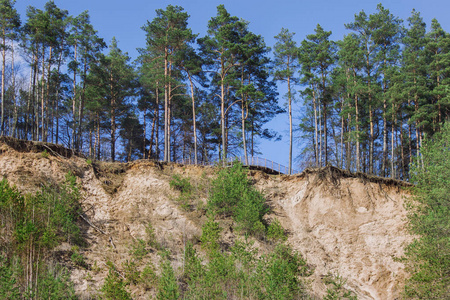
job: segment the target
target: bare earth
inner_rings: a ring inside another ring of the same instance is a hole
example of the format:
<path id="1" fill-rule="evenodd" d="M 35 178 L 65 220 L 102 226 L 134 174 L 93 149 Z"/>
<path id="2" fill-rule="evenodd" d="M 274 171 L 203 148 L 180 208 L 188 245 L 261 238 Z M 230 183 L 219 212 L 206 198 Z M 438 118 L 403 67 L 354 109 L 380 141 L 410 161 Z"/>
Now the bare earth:
<path id="1" fill-rule="evenodd" d="M 359 299 L 398 299 L 406 276 L 403 264 L 394 260 L 402 256 L 403 248 L 412 238 L 405 232 L 406 216 L 404 205 L 407 192 L 397 184 L 352 176 L 339 176 L 329 172 L 309 171 L 296 176 L 268 175 L 259 171 L 251 171 L 250 175 L 257 188 L 263 191 L 273 211 L 269 218 L 278 218 L 289 233 L 288 243 L 305 257 L 308 263 L 314 267 L 314 273 L 311 277 L 312 293 L 319 298 L 326 294 L 326 287 L 322 280 L 327 274 L 339 275 L 347 279 L 346 288 L 355 292 Z M 5 143 L 0 142 L 0 175 L 23 191 L 34 192 L 43 184 L 63 182 L 66 172 L 71 171 L 78 177 L 84 197 L 85 221 L 80 221 L 89 246 L 82 252 L 91 268 L 87 269 L 77 268 L 68 263 L 78 295 L 84 300 L 99 292 L 107 273 L 106 261 L 112 261 L 120 270 L 123 263 L 130 258 L 130 245 L 140 238 L 145 239 L 145 228 L 150 222 L 156 232 L 158 242 L 175 253 L 175 271 L 182 267 L 184 241 L 198 241 L 205 216 L 198 212 L 186 212 L 173 200 L 178 194 L 168 186 L 173 174 L 180 174 L 190 177 L 194 184 L 212 176 L 213 168 L 154 163 L 150 161 L 139 161 L 127 164 L 98 163 L 93 166 L 84 159 L 76 156 L 70 158 L 54 153 L 48 156 L 36 151 L 17 151 Z M 134 299 L 154 297 L 154 291 L 132 286 L 130 290 Z M 140 270 L 150 260 L 157 266 L 160 260 L 155 250 L 145 257 Z M 230 230 L 223 230 L 223 241 L 231 241 L 235 238 Z M 58 250 L 63 253 L 70 250 L 70 245 L 61 245 Z M 197 201 L 199 206 L 206 201 L 206 195 Z"/>

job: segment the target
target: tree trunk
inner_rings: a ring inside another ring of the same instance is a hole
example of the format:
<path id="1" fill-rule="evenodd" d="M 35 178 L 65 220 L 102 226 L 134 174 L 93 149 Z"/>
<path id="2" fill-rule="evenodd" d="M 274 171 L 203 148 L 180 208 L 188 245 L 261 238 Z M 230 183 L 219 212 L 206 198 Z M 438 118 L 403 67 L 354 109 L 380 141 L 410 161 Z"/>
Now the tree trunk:
<path id="1" fill-rule="evenodd" d="M 318 136 L 318 129 L 317 116 L 316 97 L 315 92 L 315 88 L 316 87 L 312 86 L 313 95 L 313 99 L 314 117 L 314 125 L 315 131 L 314 129 L 315 143 L 315 167 L 319 167 L 319 155 Z"/>
<path id="2" fill-rule="evenodd" d="M 75 146 L 75 142 L 76 114 L 76 95 L 77 97 L 76 88 L 76 76 L 77 72 L 76 68 L 77 60 L 77 44 L 75 44 L 74 47 L 75 68 L 73 72 L 73 90 L 72 109 L 72 123 L 73 121 L 72 128 L 72 133 L 71 148 L 74 149 L 76 145 Z"/>
<path id="3" fill-rule="evenodd" d="M 0 128 L 0 136 L 4 136 L 4 115 L 5 87 L 5 80 L 6 60 L 6 38 L 4 32 L 3 34 L 3 38 L 2 61 L 2 66 L 1 87 L 1 107 Z"/>
<path id="4" fill-rule="evenodd" d="M 18 119 L 18 106 L 16 96 L 15 76 L 15 68 L 14 61 L 15 63 L 14 56 L 14 44 L 15 43 L 11 42 L 11 47 L 12 55 L 11 53 L 12 62 L 11 60 L 12 68 L 12 85 L 13 97 L 14 109 L 14 113 L 12 131 L 12 136 L 18 138 L 18 135 L 16 131 Z"/>
<path id="5" fill-rule="evenodd" d="M 165 48 L 164 69 L 164 80 L 165 78 L 164 85 L 164 137 L 164 161 L 169 161 L 168 136 L 168 103 L 169 99 L 168 86 L 168 50 L 166 46 Z"/>
<path id="6" fill-rule="evenodd" d="M 110 82 L 111 108 L 110 112 L 111 116 L 111 129 L 110 133 L 111 145 L 111 159 L 114 163 L 115 159 L 115 145 L 116 139 L 115 135 L 116 131 L 116 118 L 115 114 L 116 104 L 116 100 L 115 95 L 113 91 L 113 80 L 112 71 L 110 74 Z"/>
<path id="7" fill-rule="evenodd" d="M 292 173 L 292 159 L 293 139 L 293 135 L 292 116 L 292 102 L 290 81 L 290 77 L 289 75 L 287 79 L 288 85 L 288 101 L 289 121 L 289 135 L 290 139 L 289 150 L 289 168 L 288 172 L 290 176 Z"/>
<path id="8" fill-rule="evenodd" d="M 197 150 L 197 138 L 196 119 L 195 101 L 194 92 L 194 87 L 192 79 L 190 74 L 187 72 L 190 83 L 191 92 L 192 106 L 193 125 L 193 129 L 194 147 L 194 163 L 196 164 L 198 163 Z"/>

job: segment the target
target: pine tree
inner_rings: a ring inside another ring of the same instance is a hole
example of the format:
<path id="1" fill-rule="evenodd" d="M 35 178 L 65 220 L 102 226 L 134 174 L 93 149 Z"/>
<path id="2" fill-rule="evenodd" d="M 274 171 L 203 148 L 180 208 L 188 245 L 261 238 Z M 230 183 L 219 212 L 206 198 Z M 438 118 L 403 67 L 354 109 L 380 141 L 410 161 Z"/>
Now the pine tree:
<path id="1" fill-rule="evenodd" d="M 280 33 L 275 38 L 277 41 L 274 47 L 274 70 L 273 75 L 275 80 L 285 82 L 287 83 L 288 91 L 286 95 L 288 101 L 289 127 L 289 138 L 290 142 L 289 149 L 289 175 L 292 171 L 292 158 L 293 136 L 292 113 L 292 102 L 294 98 L 294 93 L 291 87 L 298 81 L 294 74 L 298 69 L 298 50 L 296 43 L 293 39 L 294 33 L 290 33 L 289 30 L 282 28 Z"/>
<path id="2" fill-rule="evenodd" d="M 446 91 L 450 82 L 449 64 L 450 54 L 450 35 L 444 31 L 439 23 L 436 19 L 433 19 L 431 25 L 431 30 L 427 35 L 427 43 L 426 48 L 427 54 L 430 58 L 429 70 L 431 89 L 431 95 L 432 99 L 430 105 L 429 117 L 432 123 L 428 125 L 428 131 L 434 132 L 438 130 L 446 118 L 449 114 L 449 103 L 447 93 Z"/>
<path id="3" fill-rule="evenodd" d="M 227 116 L 230 98 L 228 94 L 229 90 L 228 88 L 236 78 L 236 72 L 237 68 L 240 64 L 240 50 L 243 34 L 246 30 L 247 24 L 246 22 L 230 15 L 223 5 L 217 6 L 217 15 L 208 22 L 208 27 L 207 36 L 198 40 L 201 52 L 213 77 L 213 85 L 217 86 L 220 90 L 218 96 L 220 103 L 220 119 L 221 129 L 222 149 L 221 157 L 226 162 L 228 143 Z"/>
<path id="4" fill-rule="evenodd" d="M 416 145 L 416 153 L 419 153 L 423 130 L 427 123 L 428 113 L 426 110 L 426 95 L 428 91 L 427 84 L 427 61 L 425 47 L 427 43 L 426 35 L 426 25 L 418 12 L 413 10 L 411 15 L 408 19 L 409 28 L 406 32 L 405 36 L 403 40 L 404 46 L 402 61 L 402 71 L 405 75 L 405 80 L 403 88 L 407 100 L 408 118 L 409 126 L 414 125 L 415 129 Z M 411 126 L 409 129 L 409 140 L 412 144 Z M 409 146 L 412 152 L 412 146 Z"/>
<path id="5" fill-rule="evenodd" d="M 389 69 L 398 65 L 400 57 L 400 41 L 402 30 L 402 20 L 391 14 L 389 10 L 384 8 L 381 4 L 377 4 L 377 13 L 370 16 L 378 28 L 374 31 L 374 40 L 379 48 L 377 60 L 380 65 L 381 87 L 381 95 L 383 106 L 382 110 L 383 116 L 383 150 L 382 148 L 383 156 L 381 170 L 381 175 L 385 177 L 387 173 L 388 153 L 388 110 L 389 100 L 387 92 L 391 84 L 391 78 L 389 78 Z M 390 122 L 395 123 L 395 116 Z M 393 150 L 394 148 L 394 143 L 390 143 Z M 394 162 L 394 157 L 392 156 L 390 161 Z M 393 174 L 393 168 L 391 168 L 391 174 Z M 396 127 L 393 123 L 392 128 Z M 391 134 L 394 135 L 393 131 Z"/>
<path id="6" fill-rule="evenodd" d="M 316 167 L 319 167 L 319 162 L 326 166 L 328 163 L 328 127 L 327 122 L 329 118 L 328 114 L 332 100 L 331 78 L 332 68 L 336 61 L 335 53 L 337 52 L 334 42 L 329 40 L 332 31 L 326 31 L 318 24 L 315 30 L 315 34 L 308 35 L 306 40 L 303 41 L 300 50 L 300 61 L 302 65 L 301 74 L 303 75 L 302 82 L 308 85 L 309 89 L 306 91 L 313 100 L 314 111 L 316 162 Z M 319 146 L 317 134 L 317 118 L 316 105 L 322 105 L 323 120 L 323 155 L 322 153 L 322 145 Z"/>
<path id="7" fill-rule="evenodd" d="M 101 58 L 98 63 L 91 64 L 91 72 L 88 76 L 88 80 L 92 83 L 89 94 L 97 97 L 100 105 L 96 105 L 99 109 L 95 114 L 106 113 L 109 120 L 108 125 L 110 133 L 110 152 L 111 160 L 115 162 L 116 156 L 116 150 L 117 132 L 120 119 L 125 116 L 129 108 L 127 100 L 135 94 L 136 80 L 136 75 L 132 66 L 129 64 L 130 58 L 127 53 L 123 53 L 118 47 L 116 39 L 113 38 L 109 47 L 109 53 Z"/>
<path id="8" fill-rule="evenodd" d="M 361 87 L 362 93 L 366 100 L 364 109 L 368 112 L 369 118 L 369 134 L 368 173 L 373 175 L 374 171 L 375 120 L 376 107 L 378 107 L 377 99 L 378 95 L 379 87 L 377 84 L 378 70 L 379 63 L 377 59 L 379 48 L 375 40 L 375 31 L 381 26 L 373 17 L 373 15 L 369 16 L 362 10 L 360 13 L 355 15 L 355 19 L 353 23 L 344 24 L 346 28 L 356 32 L 356 36 L 359 41 L 359 50 L 362 54 L 363 61 L 360 63 L 361 67 L 360 71 L 363 76 L 364 85 Z"/>
<path id="9" fill-rule="evenodd" d="M 193 34 L 191 29 L 187 27 L 189 16 L 182 7 L 169 5 L 166 10 L 158 9 L 156 12 L 157 16 L 151 21 L 141 28 L 146 32 L 147 52 L 151 53 L 154 58 L 160 57 L 163 58 L 164 80 L 162 83 L 164 88 L 164 141 L 165 145 L 164 150 L 164 161 L 170 161 L 171 117 L 171 112 L 172 100 L 175 95 L 175 90 L 181 86 L 177 78 L 178 73 L 174 69 L 177 65 L 175 60 L 177 52 L 183 50 L 188 44 L 192 43 L 196 36 Z"/>
<path id="10" fill-rule="evenodd" d="M 9 48 L 7 44 L 7 40 L 15 40 L 17 37 L 17 33 L 20 27 L 20 17 L 15 8 L 14 9 L 15 0 L 0 0 L 0 34 L 2 61 L 1 93 L 0 129 L 0 136 L 5 135 L 5 82 L 6 60 L 6 53 Z"/>

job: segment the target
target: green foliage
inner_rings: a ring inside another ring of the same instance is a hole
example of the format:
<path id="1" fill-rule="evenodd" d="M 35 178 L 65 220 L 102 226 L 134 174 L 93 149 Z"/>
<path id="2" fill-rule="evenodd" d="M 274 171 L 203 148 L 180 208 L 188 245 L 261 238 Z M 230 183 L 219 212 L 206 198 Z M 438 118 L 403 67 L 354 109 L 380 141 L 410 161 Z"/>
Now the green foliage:
<path id="1" fill-rule="evenodd" d="M 13 264 L 0 254 L 0 299 L 20 299 L 20 291 L 17 282 L 17 274 L 15 274 Z"/>
<path id="2" fill-rule="evenodd" d="M 81 196 L 76 183 L 76 179 L 73 175 L 67 174 L 65 183 L 60 186 L 52 187 L 44 186 L 40 192 L 35 195 L 22 196 L 15 187 L 10 187 L 5 179 L 0 182 L 0 220 L 5 233 L 7 244 L 1 244 L 3 259 L 0 268 L 4 279 L 9 283 L 5 285 L 5 294 L 10 293 L 13 299 L 17 289 L 10 285 L 14 282 L 26 282 L 25 278 L 31 274 L 24 274 L 25 262 L 18 258 L 25 257 L 30 257 L 34 266 L 39 266 L 32 269 L 32 275 L 36 280 L 37 284 L 27 290 L 24 285 L 19 288 L 20 297 L 29 297 L 25 295 L 55 299 L 73 298 L 72 288 L 67 271 L 50 261 L 45 261 L 41 258 L 49 257 L 49 251 L 59 243 L 65 241 L 79 245 L 83 243 L 80 230 L 76 223 L 81 209 L 79 201 Z M 83 258 L 78 252 L 78 248 L 73 248 L 72 258 L 75 264 L 83 264 Z"/>
<path id="3" fill-rule="evenodd" d="M 174 271 L 169 260 L 165 259 L 162 263 L 161 268 L 161 274 L 159 279 L 157 299 L 160 300 L 174 300 L 178 299 L 180 295 L 179 288 L 177 284 L 177 281 L 175 276 Z"/>
<path id="4" fill-rule="evenodd" d="M 142 239 L 139 238 L 135 240 L 135 241 L 131 246 L 130 254 L 136 259 L 138 260 L 142 260 L 148 253 L 149 252 L 146 248 L 147 243 Z"/>
<path id="5" fill-rule="evenodd" d="M 152 247 L 158 249 L 159 247 L 156 237 L 155 231 L 150 222 L 145 228 L 146 236 L 147 240 L 147 244 Z"/>
<path id="6" fill-rule="evenodd" d="M 41 152 L 41 157 L 44 158 L 49 158 L 49 154 L 45 148 L 43 152 Z"/>
<path id="7" fill-rule="evenodd" d="M 267 299 L 294 299 L 295 295 L 299 295 L 306 292 L 306 288 L 299 279 L 300 276 L 309 276 L 310 272 L 305 261 L 300 254 L 296 252 L 289 247 L 282 244 L 276 247 L 274 251 L 262 259 L 260 261 L 258 267 L 260 271 L 261 277 L 260 276 L 261 283 L 265 288 L 264 292 L 261 296 Z"/>
<path id="8" fill-rule="evenodd" d="M 287 240 L 287 236 L 286 236 L 284 228 L 283 228 L 278 220 L 279 219 L 274 219 L 267 229 L 267 239 L 273 242 L 283 242 Z"/>
<path id="9" fill-rule="evenodd" d="M 176 199 L 180 204 L 183 209 L 188 211 L 190 208 L 190 202 L 193 198 L 193 195 L 194 189 L 188 178 L 182 178 L 180 175 L 176 174 L 172 176 L 172 180 L 169 183 L 170 187 L 180 192 L 180 196 Z"/>
<path id="10" fill-rule="evenodd" d="M 38 281 L 38 299 L 53 299 L 57 300 L 70 299 L 78 299 L 75 295 L 75 291 L 73 287 L 73 284 L 70 280 L 70 275 L 68 271 L 62 266 L 57 265 L 55 266 L 51 266 L 48 268 L 44 268 L 45 271 L 39 276 L 40 278 Z"/>
<path id="11" fill-rule="evenodd" d="M 78 246 L 73 246 L 72 248 L 71 261 L 76 265 L 81 267 L 86 268 L 87 266 L 86 262 L 82 254 L 80 254 Z"/>
<path id="12" fill-rule="evenodd" d="M 427 138 L 422 149 L 422 154 L 412 168 L 411 177 L 416 186 L 412 189 L 413 195 L 413 201 L 408 205 L 409 212 L 410 230 L 412 234 L 420 236 L 406 248 L 407 266 L 412 275 L 405 286 L 405 293 L 408 298 L 429 299 L 442 299 L 450 294 L 450 201 L 450 153 L 449 149 L 450 141 L 450 123 L 445 123 L 441 133 L 436 134 L 431 138 Z"/>
<path id="13" fill-rule="evenodd" d="M 327 294 L 325 295 L 324 300 L 339 300 L 344 299 L 353 300 L 357 300 L 357 296 L 351 291 L 346 290 L 344 287 L 345 283 L 348 281 L 338 274 L 335 275 L 329 274 L 324 278 L 324 283 L 328 286 L 327 290 Z"/>
<path id="14" fill-rule="evenodd" d="M 122 265 L 124 274 L 126 280 L 125 284 L 137 284 L 141 279 L 137 264 L 134 260 L 128 261 L 130 260 L 126 260 Z"/>
<path id="15" fill-rule="evenodd" d="M 103 299 L 110 300 L 125 300 L 132 299 L 130 294 L 126 289 L 126 285 L 124 281 L 120 278 L 114 265 L 110 262 L 107 263 L 109 270 L 108 275 L 106 278 L 104 284 L 101 289 L 103 295 Z"/>
<path id="16" fill-rule="evenodd" d="M 219 170 L 217 178 L 212 183 L 211 195 L 208 201 L 208 206 L 209 210 L 225 216 L 232 216 L 239 228 L 248 233 L 257 234 L 261 232 L 261 226 L 263 223 L 263 217 L 269 210 L 266 204 L 263 195 L 252 186 L 248 179 L 242 164 L 236 162 L 229 168 L 224 168 Z"/>
<path id="17" fill-rule="evenodd" d="M 139 282 L 147 289 L 154 287 L 158 284 L 158 277 L 155 272 L 155 267 L 151 263 L 146 265 L 141 273 Z"/>
<path id="18" fill-rule="evenodd" d="M 274 251 L 264 256 L 258 257 L 258 253 L 251 242 L 238 240 L 231 248 L 231 254 L 216 251 L 211 255 L 208 262 L 203 262 L 196 252 L 192 245 L 188 243 L 185 250 L 185 271 L 184 278 L 188 287 L 183 296 L 188 299 L 302 299 L 306 294 L 306 287 L 300 276 L 309 276 L 310 272 L 301 256 L 287 246 L 276 247 Z"/>
<path id="19" fill-rule="evenodd" d="M 218 223 L 214 221 L 213 217 L 211 215 L 202 227 L 202 234 L 200 240 L 202 244 L 202 248 L 211 254 L 219 250 L 219 241 L 221 229 Z"/>

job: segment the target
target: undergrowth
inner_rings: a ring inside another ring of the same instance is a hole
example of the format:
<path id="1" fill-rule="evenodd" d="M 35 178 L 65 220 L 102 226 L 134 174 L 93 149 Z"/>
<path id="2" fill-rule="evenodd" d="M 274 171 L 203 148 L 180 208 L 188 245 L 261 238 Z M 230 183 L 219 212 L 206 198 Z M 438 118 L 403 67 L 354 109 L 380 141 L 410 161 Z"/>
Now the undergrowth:
<path id="1" fill-rule="evenodd" d="M 73 287 L 69 279 L 67 270 L 56 261 L 50 258 L 50 251 L 64 241 L 76 246 L 83 246 L 84 242 L 79 228 L 76 222 L 81 212 L 80 199 L 80 194 L 74 175 L 68 174 L 64 183 L 59 186 L 45 186 L 36 195 L 22 195 L 15 187 L 11 187 L 4 178 L 0 183 L 0 229 L 5 233 L 0 245 L 0 295 L 6 295 L 4 299 L 20 299 L 24 298 L 43 299 L 71 299 L 75 297 Z M 77 251 L 72 253 L 74 264 L 84 264 L 80 253 Z"/>

